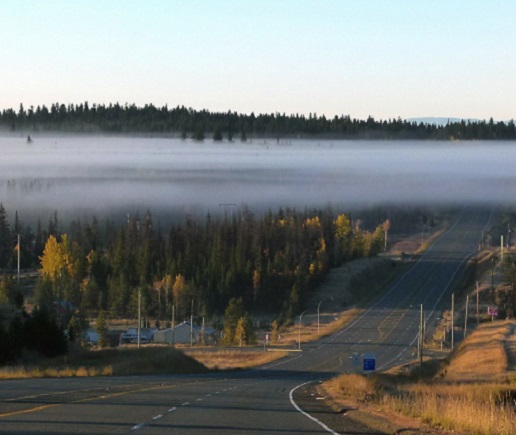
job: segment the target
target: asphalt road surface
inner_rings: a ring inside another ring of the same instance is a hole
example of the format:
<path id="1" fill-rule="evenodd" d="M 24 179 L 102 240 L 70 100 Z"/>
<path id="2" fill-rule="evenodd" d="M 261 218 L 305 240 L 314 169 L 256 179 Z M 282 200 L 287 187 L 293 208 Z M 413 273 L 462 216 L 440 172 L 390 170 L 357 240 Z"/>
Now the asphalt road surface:
<path id="1" fill-rule="evenodd" d="M 477 250 L 482 231 L 490 221 L 490 211 L 464 210 L 453 224 L 406 273 L 355 321 L 335 334 L 318 342 L 303 344 L 301 352 L 291 353 L 288 357 L 257 369 L 222 374 L 46 379 L 0 381 L 0 433 L 19 434 L 125 433 L 144 434 L 178 433 L 183 434 L 341 434 L 378 433 L 326 408 L 311 388 L 315 383 L 340 373 L 350 372 L 360 368 L 354 365 L 353 353 L 358 354 L 361 365 L 364 354 L 374 354 L 377 369 L 384 369 L 413 359 L 418 329 L 421 303 L 429 333 L 445 306 L 449 306 L 451 292 L 464 270 L 465 262 Z"/>

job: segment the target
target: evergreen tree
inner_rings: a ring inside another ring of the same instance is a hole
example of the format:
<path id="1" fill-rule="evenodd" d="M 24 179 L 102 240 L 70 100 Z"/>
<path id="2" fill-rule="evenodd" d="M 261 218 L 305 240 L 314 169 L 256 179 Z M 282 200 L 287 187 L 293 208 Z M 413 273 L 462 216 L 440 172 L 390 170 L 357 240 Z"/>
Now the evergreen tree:
<path id="1" fill-rule="evenodd" d="M 214 132 L 213 139 L 215 141 L 219 141 L 219 142 L 223 140 L 222 133 L 222 132 L 219 126 L 217 125 Z"/>
<path id="2" fill-rule="evenodd" d="M 246 315 L 242 297 L 238 298 L 232 298 L 229 302 L 224 314 L 224 342 L 228 344 L 234 343 L 235 339 L 235 333 L 239 319 L 244 317 Z"/>
<path id="3" fill-rule="evenodd" d="M 101 349 L 109 346 L 108 332 L 107 319 L 106 314 L 104 310 L 100 310 L 97 320 L 96 327 L 95 329 L 98 335 L 98 345 Z"/>
<path id="4" fill-rule="evenodd" d="M 200 127 L 196 129 L 192 138 L 197 141 L 203 141 L 205 138 L 204 129 L 201 127 Z"/>
<path id="5" fill-rule="evenodd" d="M 40 309 L 36 308 L 25 322 L 23 328 L 24 341 L 27 349 L 34 350 L 47 357 L 53 357 L 65 354 L 68 350 L 67 345 L 67 341 L 62 329 L 58 325 L 47 309 L 43 307 Z"/>
<path id="6" fill-rule="evenodd" d="M 2 203 L 0 201 L 0 269 L 4 268 L 8 268 L 10 266 L 11 252 L 11 243 L 12 245 L 11 234 L 9 224 L 7 220 L 7 215 Z"/>

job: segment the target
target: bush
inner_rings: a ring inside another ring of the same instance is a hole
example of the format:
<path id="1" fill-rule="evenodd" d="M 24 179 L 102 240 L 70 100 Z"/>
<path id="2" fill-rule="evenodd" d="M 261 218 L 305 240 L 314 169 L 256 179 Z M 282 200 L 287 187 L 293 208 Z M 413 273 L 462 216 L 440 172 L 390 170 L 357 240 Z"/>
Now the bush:
<path id="1" fill-rule="evenodd" d="M 53 357 L 66 354 L 68 349 L 67 342 L 64 332 L 57 324 L 55 320 L 51 317 L 46 309 L 35 309 L 30 317 L 28 318 L 23 326 L 23 334 L 25 347 L 30 350 L 35 350 L 39 353 L 47 357 Z"/>

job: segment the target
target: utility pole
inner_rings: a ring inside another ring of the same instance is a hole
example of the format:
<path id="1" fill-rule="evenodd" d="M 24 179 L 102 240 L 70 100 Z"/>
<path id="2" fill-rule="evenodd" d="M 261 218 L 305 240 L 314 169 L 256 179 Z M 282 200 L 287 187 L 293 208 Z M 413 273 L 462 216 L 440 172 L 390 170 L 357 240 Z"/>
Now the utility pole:
<path id="1" fill-rule="evenodd" d="M 504 237 L 505 236 L 501 235 L 500 247 L 501 251 L 501 259 L 503 263 L 504 248 L 503 244 L 504 240 Z"/>
<path id="2" fill-rule="evenodd" d="M 421 304 L 420 309 L 420 359 L 420 373 L 422 373 L 423 354 L 424 352 L 424 341 L 423 320 L 423 304 Z"/>
<path id="3" fill-rule="evenodd" d="M 469 295 L 467 295 L 466 299 L 465 316 L 464 336 L 464 340 L 466 338 L 467 334 L 467 329 L 468 313 Z"/>
<path id="4" fill-rule="evenodd" d="M 454 293 L 452 293 L 452 297 L 451 318 L 451 350 L 455 349 L 454 348 Z"/>
<path id="5" fill-rule="evenodd" d="M 492 265 L 491 276 L 491 298 L 492 296 L 494 300 L 494 269 L 495 259 L 493 255 L 491 258 Z"/>
<path id="6" fill-rule="evenodd" d="M 231 209 L 230 210 L 231 216 L 231 221 L 233 217 L 233 208 L 236 207 L 236 203 L 221 203 L 220 202 L 219 207 L 223 208 L 224 212 L 224 218 L 227 219 L 227 208 Z"/>
<path id="7" fill-rule="evenodd" d="M 477 327 L 479 324 L 479 285 L 477 280 L 476 282 L 477 293 L 476 296 L 476 309 Z"/>
<path id="8" fill-rule="evenodd" d="M 175 344 L 174 333 L 175 335 L 175 306 L 176 305 L 172 304 L 172 340 L 172 346 L 176 345 Z"/>
<path id="9" fill-rule="evenodd" d="M 18 234 L 17 237 L 17 272 L 18 284 L 19 286 L 20 278 L 20 234 Z"/>
<path id="10" fill-rule="evenodd" d="M 140 348 L 141 327 L 141 290 L 139 287 L 138 292 L 138 319 L 137 338 L 137 347 Z"/>
<path id="11" fill-rule="evenodd" d="M 192 297 L 191 306 L 191 310 L 190 327 L 190 342 L 192 348 L 193 346 L 193 310 L 194 300 Z"/>

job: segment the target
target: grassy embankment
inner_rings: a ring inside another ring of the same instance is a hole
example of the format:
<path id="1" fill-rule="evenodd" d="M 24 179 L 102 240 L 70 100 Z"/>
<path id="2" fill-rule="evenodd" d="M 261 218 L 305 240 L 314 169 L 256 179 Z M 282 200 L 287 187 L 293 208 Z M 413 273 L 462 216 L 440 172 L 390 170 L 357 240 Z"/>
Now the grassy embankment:
<path id="1" fill-rule="evenodd" d="M 399 371 L 377 374 L 368 377 L 356 374 L 344 375 L 334 379 L 325 384 L 326 391 L 340 404 L 386 416 L 398 421 L 397 415 L 407 416 L 415 419 L 404 425 L 418 429 L 421 423 L 434 427 L 466 433 L 489 434 L 516 434 L 516 418 L 514 412 L 516 389 L 516 378 L 510 369 L 508 353 L 516 349 L 512 336 L 515 323 L 506 321 L 482 325 L 464 341 L 458 347 L 449 360 L 439 363 L 435 361 L 425 361 L 422 374 L 403 373 Z"/>
<path id="2" fill-rule="evenodd" d="M 178 350 L 169 347 L 125 348 L 116 348 L 97 350 L 83 349 L 75 346 L 67 356 L 10 367 L 5 367 L 0 370 L 0 379 L 32 378 L 37 377 L 76 377 L 122 375 L 179 373 L 200 373 L 208 371 L 202 364 Z"/>

